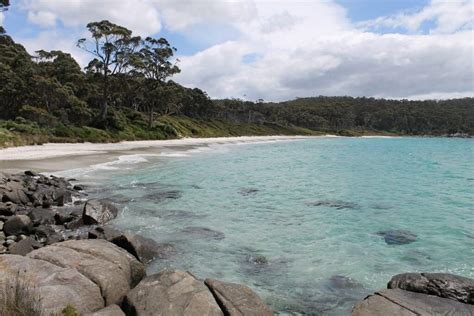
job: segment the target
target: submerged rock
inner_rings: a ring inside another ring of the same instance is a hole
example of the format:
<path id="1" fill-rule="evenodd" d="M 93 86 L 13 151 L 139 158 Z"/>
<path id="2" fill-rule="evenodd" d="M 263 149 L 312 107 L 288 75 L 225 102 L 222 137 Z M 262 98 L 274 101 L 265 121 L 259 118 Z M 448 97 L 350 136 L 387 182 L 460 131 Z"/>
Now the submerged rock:
<path id="1" fill-rule="evenodd" d="M 127 295 L 124 304 L 124 310 L 127 315 L 148 316 L 153 316 L 182 315 L 187 316 L 224 315 L 215 299 L 203 282 L 198 280 L 188 272 L 166 269 L 157 274 L 149 276 L 144 279 L 132 290 Z"/>
<path id="2" fill-rule="evenodd" d="M 113 219 L 118 215 L 118 209 L 112 204 L 106 200 L 101 200 L 93 199 L 86 202 L 83 212 L 82 217 L 84 224 L 88 225 L 97 224 L 104 224 Z"/>
<path id="3" fill-rule="evenodd" d="M 444 273 L 405 273 L 394 276 L 389 282 L 387 287 L 390 289 L 398 288 L 404 290 L 434 295 L 445 298 L 456 300 L 463 303 L 474 304 L 474 280 L 460 276 Z"/>
<path id="4" fill-rule="evenodd" d="M 335 275 L 330 277 L 328 281 L 328 285 L 331 289 L 338 290 L 345 290 L 362 289 L 363 285 L 351 278 L 346 276 L 339 275 Z"/>
<path id="5" fill-rule="evenodd" d="M 320 200 L 313 202 L 307 203 L 307 205 L 312 206 L 322 206 L 334 208 L 339 209 L 358 209 L 359 205 L 356 203 L 339 200 Z"/>
<path id="6" fill-rule="evenodd" d="M 189 235 L 197 237 L 208 238 L 210 239 L 221 240 L 225 238 L 225 234 L 221 232 L 217 231 L 205 227 L 191 226 L 190 226 L 183 229 L 182 232 Z"/>
<path id="7" fill-rule="evenodd" d="M 243 196 L 252 196 L 257 194 L 260 190 L 255 188 L 242 188 L 239 190 L 239 194 L 241 194 Z"/>
<path id="8" fill-rule="evenodd" d="M 235 316 L 246 315 L 258 315 L 260 316 L 273 315 L 272 310 L 248 287 L 244 285 L 219 281 L 212 279 L 206 279 L 205 283 L 209 288 L 221 307 L 225 315 Z"/>
<path id="9" fill-rule="evenodd" d="M 178 199 L 182 197 L 182 192 L 178 190 L 158 190 L 156 191 L 142 196 L 143 201 L 144 200 L 158 202 L 156 203 L 162 202 L 168 199 Z"/>
<path id="10" fill-rule="evenodd" d="M 411 243 L 416 241 L 417 239 L 417 235 L 407 230 L 390 230 L 386 231 L 380 231 L 375 234 L 382 236 L 383 237 L 384 237 L 385 242 L 389 245 L 401 245 Z"/>

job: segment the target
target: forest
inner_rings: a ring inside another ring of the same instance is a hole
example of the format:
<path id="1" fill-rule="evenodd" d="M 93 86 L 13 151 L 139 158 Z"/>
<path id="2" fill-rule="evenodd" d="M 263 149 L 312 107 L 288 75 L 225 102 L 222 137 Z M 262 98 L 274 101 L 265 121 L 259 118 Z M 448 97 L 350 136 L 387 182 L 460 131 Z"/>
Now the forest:
<path id="1" fill-rule="evenodd" d="M 175 56 L 176 50 L 165 38 L 140 38 L 124 27 L 105 20 L 88 24 L 89 38 L 70 39 L 91 56 L 90 63 L 83 69 L 67 52 L 39 50 L 31 56 L 23 46 L 12 39 L 4 28 L 0 27 L 0 146 L 6 146 L 39 143 L 50 141 L 92 141 L 99 142 L 142 139 L 161 139 L 188 136 L 210 136 L 294 134 L 312 135 L 328 133 L 350 136 L 375 134 L 454 136 L 474 136 L 474 98 L 446 100 L 415 101 L 344 97 L 312 97 L 277 103 L 260 100 L 254 102 L 235 99 L 213 100 L 203 91 L 197 88 L 187 88 L 171 80 L 174 75 L 180 72 L 179 61 Z M 7 10 L 8 1 L 1 0 L 0 10 Z"/>

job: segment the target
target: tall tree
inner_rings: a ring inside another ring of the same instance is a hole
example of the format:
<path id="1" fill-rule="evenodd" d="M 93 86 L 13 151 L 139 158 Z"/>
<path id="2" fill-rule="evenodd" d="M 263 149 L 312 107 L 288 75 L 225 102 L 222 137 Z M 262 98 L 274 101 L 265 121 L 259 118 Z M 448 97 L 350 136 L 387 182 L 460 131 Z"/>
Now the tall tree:
<path id="1" fill-rule="evenodd" d="M 140 37 L 133 37 L 131 31 L 124 27 L 117 25 L 106 20 L 98 22 L 93 22 L 86 25 L 91 34 L 92 39 L 88 40 L 84 38 L 78 40 L 77 46 L 95 56 L 87 68 L 90 71 L 94 71 L 100 74 L 102 78 L 102 96 L 101 119 L 105 120 L 107 116 L 109 92 L 109 77 L 126 71 L 129 65 L 129 57 L 139 45 L 140 41 Z"/>
<path id="2" fill-rule="evenodd" d="M 142 46 L 140 50 L 132 55 L 131 62 L 134 68 L 135 73 L 143 76 L 146 80 L 146 89 L 145 94 L 148 94 L 146 105 L 148 109 L 149 121 L 149 128 L 153 123 L 153 119 L 155 110 L 160 107 L 166 108 L 166 102 L 169 102 L 169 89 L 164 84 L 168 78 L 181 71 L 176 64 L 179 60 L 172 62 L 172 58 L 176 50 L 166 39 L 162 38 L 157 39 L 148 37 L 142 41 Z"/>

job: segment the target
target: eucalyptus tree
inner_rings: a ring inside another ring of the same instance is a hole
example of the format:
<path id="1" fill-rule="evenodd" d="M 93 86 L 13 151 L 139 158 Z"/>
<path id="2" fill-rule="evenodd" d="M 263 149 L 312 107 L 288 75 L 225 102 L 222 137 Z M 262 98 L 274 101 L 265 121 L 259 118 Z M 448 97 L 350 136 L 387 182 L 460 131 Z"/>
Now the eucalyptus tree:
<path id="1" fill-rule="evenodd" d="M 132 55 L 131 62 L 134 74 L 144 77 L 144 84 L 145 106 L 147 109 L 149 118 L 148 121 L 149 127 L 153 127 L 154 113 L 157 110 L 163 114 L 171 112 L 168 106 L 173 103 L 170 87 L 166 86 L 166 80 L 175 74 L 179 73 L 180 69 L 177 65 L 178 60 L 172 59 L 176 50 L 166 39 L 162 38 L 157 39 L 148 37 L 141 41 L 141 48 Z"/>
<path id="2" fill-rule="evenodd" d="M 109 78 L 117 74 L 123 73 L 129 70 L 129 57 L 135 51 L 139 45 L 141 40 L 138 36 L 132 36 L 132 31 L 122 26 L 117 25 L 107 20 L 97 22 L 92 22 L 86 25 L 91 35 L 91 39 L 82 38 L 78 40 L 77 45 L 80 48 L 93 55 L 94 57 L 86 68 L 89 72 L 94 72 L 100 75 L 102 79 L 102 102 L 100 119 L 105 120 L 107 116 L 109 97 Z"/>

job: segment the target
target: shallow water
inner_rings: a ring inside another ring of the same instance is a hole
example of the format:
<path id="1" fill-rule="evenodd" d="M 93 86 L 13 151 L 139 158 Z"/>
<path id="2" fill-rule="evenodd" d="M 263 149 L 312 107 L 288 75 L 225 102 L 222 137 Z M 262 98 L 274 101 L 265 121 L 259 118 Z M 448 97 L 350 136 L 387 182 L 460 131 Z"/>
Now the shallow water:
<path id="1" fill-rule="evenodd" d="M 188 269 L 201 278 L 210 277 L 247 284 L 259 293 L 275 310 L 285 314 L 343 315 L 348 313 L 355 302 L 374 290 L 384 288 L 393 274 L 412 271 L 449 272 L 474 278 L 474 171 L 472 165 L 474 154 L 474 140 L 465 139 L 428 138 L 317 138 L 304 140 L 240 145 L 212 145 L 183 151 L 171 150 L 158 156 L 127 156 L 118 161 L 75 172 L 81 180 L 95 184 L 95 194 L 110 197 L 124 208 L 115 225 L 176 246 L 178 253 L 168 259 L 157 261 L 149 267 L 151 273 L 166 267 Z M 404 230 L 411 242 L 400 244 L 386 241 L 381 231 Z"/>

